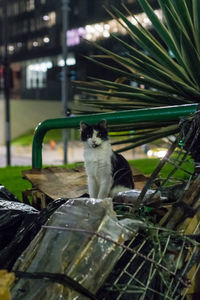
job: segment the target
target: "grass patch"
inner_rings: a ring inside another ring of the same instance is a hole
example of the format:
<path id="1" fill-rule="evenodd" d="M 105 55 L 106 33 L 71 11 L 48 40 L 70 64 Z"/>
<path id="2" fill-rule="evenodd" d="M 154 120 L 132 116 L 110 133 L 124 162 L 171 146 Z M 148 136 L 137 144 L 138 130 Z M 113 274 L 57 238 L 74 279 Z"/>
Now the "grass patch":
<path id="1" fill-rule="evenodd" d="M 31 167 L 21 167 L 15 166 L 17 167 L 10 167 L 0 168 L 0 184 L 2 184 L 20 200 L 22 200 L 22 191 L 31 188 L 31 184 L 26 180 L 22 179 L 22 171 L 27 169 L 31 169 Z M 142 159 L 132 160 L 128 162 L 135 167 L 145 175 L 150 175 L 159 163 L 160 159 L 156 158 L 150 158 L 146 159 Z M 160 176 L 165 179 L 169 173 L 173 168 L 173 166 L 166 164 L 162 170 Z M 190 178 L 187 174 L 181 170 L 178 170 L 174 175 L 175 178 L 184 179 Z M 193 172 L 193 164 L 190 158 L 188 161 L 182 164 L 182 168 L 183 167 L 190 172 Z M 75 164 L 70 164 L 66 166 L 60 166 L 63 167 L 73 168 L 84 164 L 82 163 L 73 163 Z"/>
<path id="2" fill-rule="evenodd" d="M 158 158 L 150 158 L 146 159 L 140 159 L 129 161 L 130 165 L 132 165 L 135 167 L 145 175 L 151 175 L 151 174 L 153 171 L 158 165 L 160 161 L 160 159 Z M 188 172 L 182 171 L 184 170 L 179 169 L 174 173 L 172 177 L 174 178 L 186 180 L 187 179 L 189 179 L 190 174 L 188 173 L 193 173 L 194 171 L 194 164 L 192 159 L 188 156 L 188 158 L 185 162 L 181 164 L 181 168 L 182 168 Z M 168 174 L 174 169 L 174 166 L 168 163 L 166 163 L 159 174 L 160 177 L 163 178 L 167 178 Z M 172 157 L 171 159 L 173 159 L 173 154 Z"/>
<path id="3" fill-rule="evenodd" d="M 30 130 L 26 133 L 22 135 L 17 138 L 13 139 L 11 143 L 13 145 L 19 145 L 24 146 L 31 145 L 33 140 L 33 138 L 34 130 L 32 130 L 34 129 Z"/>
<path id="4" fill-rule="evenodd" d="M 24 167 L 17 166 L 13 167 L 10 167 L 0 168 L 0 184 L 4 185 L 8 191 L 9 190 L 12 193 L 20 200 L 22 200 L 22 191 L 31 188 L 31 184 L 26 180 L 25 181 L 22 177 L 22 170 L 30 169 L 32 167 Z"/>
<path id="5" fill-rule="evenodd" d="M 34 129 L 31 129 L 24 134 L 12 140 L 12 145 L 26 146 L 31 145 L 32 145 L 34 133 Z M 49 130 L 46 134 L 43 141 L 44 143 L 48 144 L 53 140 L 57 143 L 63 142 L 62 141 L 62 129 L 51 129 L 53 130 Z M 68 139 L 71 140 L 80 140 L 80 134 L 78 129 L 73 129 L 75 130 L 69 129 L 67 129 L 68 133 Z"/>
<path id="6" fill-rule="evenodd" d="M 130 159 L 129 164 L 133 166 L 137 169 L 142 173 L 145 175 L 150 175 L 152 172 L 156 167 L 159 164 L 160 160 L 159 158 L 147 158 L 149 159 L 144 158 L 144 159 L 131 160 Z"/>
<path id="7" fill-rule="evenodd" d="M 12 166 L 14 167 L 9 166 L 9 167 L 0 168 L 0 184 L 4 186 L 8 190 L 12 193 L 21 201 L 22 201 L 22 192 L 32 187 L 31 183 L 29 181 L 22 178 L 22 171 L 25 170 L 31 169 L 31 166 Z M 67 165 L 68 168 L 74 168 L 80 165 L 83 165 L 83 163 L 75 163 Z M 62 166 L 60 167 L 65 167 L 63 166 Z"/>

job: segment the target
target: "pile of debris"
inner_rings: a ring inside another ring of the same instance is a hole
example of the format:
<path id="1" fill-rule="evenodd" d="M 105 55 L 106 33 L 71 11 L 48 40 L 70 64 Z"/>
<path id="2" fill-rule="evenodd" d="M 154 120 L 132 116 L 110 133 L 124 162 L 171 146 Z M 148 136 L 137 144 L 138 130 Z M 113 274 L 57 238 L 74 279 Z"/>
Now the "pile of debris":
<path id="1" fill-rule="evenodd" d="M 199 145 L 199 127 L 195 119 L 183 121 L 181 134 L 171 146 L 168 152 L 148 180 L 142 190 L 134 190 L 118 194 L 114 199 L 90 199 L 85 196 L 67 199 L 63 198 L 53 201 L 40 211 L 27 204 L 22 204 L 2 186 L 0 190 L 0 269 L 6 269 L 9 273 L 3 272 L 2 277 L 13 276 L 7 283 L 6 289 L 0 285 L 0 296 L 2 291 L 6 292 L 4 299 L 24 300 L 69 299 L 118 299 L 122 300 L 137 299 L 196 299 L 200 297 L 200 289 L 197 283 L 200 275 L 200 237 L 199 233 L 200 217 L 200 176 L 196 167 L 192 173 L 184 166 L 193 162 L 187 155 L 193 156 L 197 167 L 199 162 L 199 153 L 195 144 Z M 172 166 L 166 179 L 159 178 L 160 170 L 167 164 Z M 180 167 L 187 175 L 187 179 L 176 181 L 174 174 Z"/>

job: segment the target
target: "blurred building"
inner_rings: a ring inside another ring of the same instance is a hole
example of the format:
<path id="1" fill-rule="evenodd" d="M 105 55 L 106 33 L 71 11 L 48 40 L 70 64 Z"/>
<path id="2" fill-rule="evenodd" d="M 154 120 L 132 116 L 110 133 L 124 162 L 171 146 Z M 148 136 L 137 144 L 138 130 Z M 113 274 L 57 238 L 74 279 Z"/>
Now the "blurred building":
<path id="1" fill-rule="evenodd" d="M 8 25 L 8 39 L 9 43 L 8 48 L 12 72 L 12 97 L 28 99 L 36 99 L 61 100 L 61 85 L 62 75 L 61 70 L 64 63 L 62 53 L 62 0 L 9 0 L 7 3 Z M 98 52 L 92 45 L 88 45 L 85 40 L 93 41 L 97 40 L 105 46 L 115 51 L 121 51 L 116 44 L 111 43 L 110 34 L 113 33 L 124 34 L 123 30 L 117 23 L 105 10 L 103 6 L 115 5 L 119 6 L 122 0 L 69 0 L 69 7 L 68 11 L 69 21 L 69 29 L 66 34 L 67 36 L 68 56 L 67 61 L 69 79 L 85 79 L 87 75 L 100 76 L 102 71 L 99 67 L 90 64 L 83 56 Z M 142 22 L 147 22 L 148 27 L 148 21 L 141 11 L 136 0 L 127 0 L 123 1 L 134 14 L 138 14 Z M 0 0 L 0 35 L 2 38 L 3 19 L 2 0 Z M 0 38 L 0 55 L 2 58 L 3 52 L 3 45 L 4 41 Z M 0 71 L 0 80 L 2 80 L 3 73 L 1 64 Z M 155 6 L 153 0 L 149 2 Z"/>

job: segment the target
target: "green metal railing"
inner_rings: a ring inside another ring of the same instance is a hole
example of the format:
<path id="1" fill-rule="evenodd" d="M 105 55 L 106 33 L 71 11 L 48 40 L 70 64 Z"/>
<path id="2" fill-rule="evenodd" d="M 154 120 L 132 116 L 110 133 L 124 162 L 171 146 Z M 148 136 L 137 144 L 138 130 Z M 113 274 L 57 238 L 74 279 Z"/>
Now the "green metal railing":
<path id="1" fill-rule="evenodd" d="M 54 129 L 75 128 L 79 128 L 81 120 L 91 124 L 99 123 L 98 122 L 103 119 L 106 119 L 108 124 L 112 125 L 121 124 L 137 123 L 142 122 L 163 121 L 180 120 L 180 118 L 185 117 L 197 111 L 199 104 L 188 104 L 184 105 L 180 105 L 165 107 L 143 109 L 131 110 L 118 112 L 87 115 L 65 118 L 49 119 L 39 123 L 35 131 L 32 148 L 32 168 L 42 168 L 42 147 L 43 139 L 45 135 L 49 130 Z"/>

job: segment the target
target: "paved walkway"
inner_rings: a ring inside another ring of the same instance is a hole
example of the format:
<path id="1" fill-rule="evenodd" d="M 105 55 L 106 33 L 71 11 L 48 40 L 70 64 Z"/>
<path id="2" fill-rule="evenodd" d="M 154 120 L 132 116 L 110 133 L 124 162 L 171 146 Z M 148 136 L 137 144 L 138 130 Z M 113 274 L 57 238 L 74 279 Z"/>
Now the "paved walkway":
<path id="1" fill-rule="evenodd" d="M 23 146 L 25 147 L 17 146 L 11 146 L 11 166 L 32 166 L 32 150 L 31 146 Z M 62 144 L 58 144 L 53 148 L 49 145 L 43 145 L 42 157 L 43 161 L 43 165 L 63 165 L 63 149 Z M 78 141 L 69 142 L 68 147 L 68 163 L 78 162 L 83 161 L 83 148 L 82 143 Z M 122 154 L 128 159 L 133 159 L 140 158 L 144 157 L 143 151 L 140 148 L 136 150 L 131 150 Z M 0 167 L 6 167 L 6 146 L 0 146 Z"/>
<path id="2" fill-rule="evenodd" d="M 14 166 L 25 166 L 23 165 L 31 166 L 32 164 L 32 147 L 30 146 L 23 146 L 25 147 L 17 146 L 11 146 L 11 165 Z M 43 149 L 42 154 L 43 164 L 50 165 L 59 165 L 63 164 L 63 151 L 62 146 L 61 144 L 55 145 L 54 149 L 49 145 L 44 144 L 46 145 L 43 145 Z M 81 143 L 77 142 L 72 143 L 70 142 L 68 149 L 68 162 L 71 163 L 79 161 L 83 161 L 83 152 Z M 2 167 L 6 166 L 6 147 L 4 146 L 0 146 L 0 167 Z"/>

